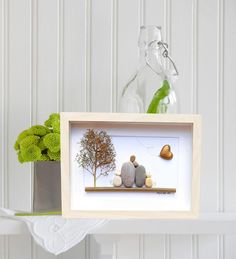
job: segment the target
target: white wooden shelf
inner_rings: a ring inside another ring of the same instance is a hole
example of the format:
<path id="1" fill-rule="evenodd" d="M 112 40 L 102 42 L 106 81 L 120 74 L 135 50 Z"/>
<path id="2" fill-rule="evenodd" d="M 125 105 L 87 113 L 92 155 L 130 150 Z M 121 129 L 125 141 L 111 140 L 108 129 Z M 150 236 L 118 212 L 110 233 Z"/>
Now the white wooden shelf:
<path id="1" fill-rule="evenodd" d="M 198 219 L 184 220 L 179 219 L 173 220 L 174 219 L 159 220 L 161 219 L 155 220 L 114 220 L 105 225 L 103 228 L 93 232 L 103 234 L 105 233 L 110 234 L 122 234 L 127 233 L 134 234 L 132 233 L 151 234 L 214 234 L 236 234 L 236 213 L 227 213 L 221 214 L 201 214 Z"/>
<path id="2" fill-rule="evenodd" d="M 138 234 L 136 233 L 145 234 L 236 234 L 236 213 L 221 213 L 215 214 L 209 213 L 205 213 L 200 215 L 199 219 L 183 220 L 180 219 L 176 220 L 170 219 L 164 220 L 112 220 L 100 229 L 92 232 L 92 234 Z M 12 235 L 29 234 L 27 227 L 25 223 L 10 219 L 0 218 L 0 235 Z"/>
<path id="3" fill-rule="evenodd" d="M 25 234 L 29 234 L 28 229 L 25 223 L 16 220 L 1 218 L 0 216 L 0 235 L 14 235 Z"/>

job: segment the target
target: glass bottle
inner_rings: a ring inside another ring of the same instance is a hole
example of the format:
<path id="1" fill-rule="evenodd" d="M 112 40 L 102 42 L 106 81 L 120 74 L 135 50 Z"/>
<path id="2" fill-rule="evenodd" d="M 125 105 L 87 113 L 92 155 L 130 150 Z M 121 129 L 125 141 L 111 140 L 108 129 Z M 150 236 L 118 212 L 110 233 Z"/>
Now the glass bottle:
<path id="1" fill-rule="evenodd" d="M 168 45 L 162 41 L 161 32 L 161 28 L 157 26 L 143 26 L 140 28 L 139 45 L 139 49 L 140 51 L 138 68 L 136 73 L 124 88 L 121 97 L 119 107 L 119 112 L 138 113 L 142 113 L 146 112 L 151 113 L 176 113 L 177 111 L 176 95 L 173 86 L 173 82 L 177 79 L 178 72 L 173 61 L 168 53 Z"/>

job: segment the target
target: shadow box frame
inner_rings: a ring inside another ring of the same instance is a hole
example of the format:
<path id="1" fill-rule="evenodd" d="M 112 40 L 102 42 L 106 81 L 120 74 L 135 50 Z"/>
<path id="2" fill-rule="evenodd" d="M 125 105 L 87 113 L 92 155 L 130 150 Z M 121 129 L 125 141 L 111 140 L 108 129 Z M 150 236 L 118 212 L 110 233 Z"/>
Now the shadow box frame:
<path id="1" fill-rule="evenodd" d="M 61 112 L 61 176 L 62 198 L 62 216 L 68 218 L 98 218 L 121 219 L 127 218 L 132 219 L 193 219 L 198 217 L 199 213 L 200 181 L 201 139 L 201 116 L 196 114 L 151 114 L 105 113 L 73 112 Z M 75 209 L 72 205 L 72 200 L 71 167 L 71 151 L 70 146 L 73 127 L 78 127 L 82 123 L 89 123 L 93 125 L 97 123 L 104 124 L 121 125 L 136 125 L 135 127 L 142 125 L 149 127 L 149 125 L 158 126 L 156 127 L 164 126 L 169 128 L 173 131 L 179 127 L 186 127 L 192 132 L 190 133 L 191 139 L 191 147 L 192 151 L 191 156 L 191 181 L 189 185 L 191 197 L 189 198 L 190 202 L 190 206 L 188 210 L 154 210 L 150 209 L 146 210 L 118 209 L 93 209 L 93 205 L 88 209 Z"/>

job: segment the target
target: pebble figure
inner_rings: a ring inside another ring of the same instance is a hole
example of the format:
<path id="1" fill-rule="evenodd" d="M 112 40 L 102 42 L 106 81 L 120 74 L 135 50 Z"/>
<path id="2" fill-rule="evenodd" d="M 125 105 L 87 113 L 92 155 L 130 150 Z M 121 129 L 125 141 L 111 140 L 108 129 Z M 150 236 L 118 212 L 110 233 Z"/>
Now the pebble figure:
<path id="1" fill-rule="evenodd" d="M 139 166 L 135 168 L 135 185 L 138 187 L 143 187 L 145 185 L 146 175 L 146 171 L 144 166 L 140 165 Z"/>
<path id="2" fill-rule="evenodd" d="M 132 187 L 134 183 L 135 177 L 135 168 L 132 162 L 131 161 L 123 163 L 122 167 L 121 168 L 121 175 L 122 181 L 125 187 Z"/>
<path id="3" fill-rule="evenodd" d="M 116 187 L 120 187 L 122 184 L 121 172 L 119 171 L 117 171 L 113 179 L 113 186 Z"/>
<path id="4" fill-rule="evenodd" d="M 153 184 L 153 182 L 150 174 L 148 174 L 146 175 L 145 186 L 148 188 L 152 188 Z"/>

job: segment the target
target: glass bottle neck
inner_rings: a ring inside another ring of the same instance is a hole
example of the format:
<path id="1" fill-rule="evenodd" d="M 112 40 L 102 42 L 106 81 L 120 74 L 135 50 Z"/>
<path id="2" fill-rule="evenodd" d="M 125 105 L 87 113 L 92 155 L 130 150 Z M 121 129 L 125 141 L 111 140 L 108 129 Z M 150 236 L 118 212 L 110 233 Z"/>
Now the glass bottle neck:
<path id="1" fill-rule="evenodd" d="M 160 49 L 156 48 L 147 48 L 149 49 L 140 48 L 139 53 L 139 70 L 140 70 L 146 66 L 150 66 L 152 69 L 158 73 L 165 68 L 164 67 L 164 66 L 162 58 L 160 51 Z"/>
<path id="2" fill-rule="evenodd" d="M 142 49 L 140 49 L 139 52 L 139 68 L 141 68 L 145 66 L 146 64 L 146 50 Z"/>

